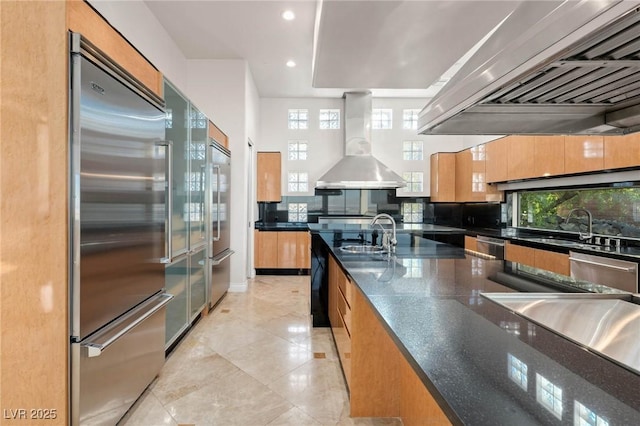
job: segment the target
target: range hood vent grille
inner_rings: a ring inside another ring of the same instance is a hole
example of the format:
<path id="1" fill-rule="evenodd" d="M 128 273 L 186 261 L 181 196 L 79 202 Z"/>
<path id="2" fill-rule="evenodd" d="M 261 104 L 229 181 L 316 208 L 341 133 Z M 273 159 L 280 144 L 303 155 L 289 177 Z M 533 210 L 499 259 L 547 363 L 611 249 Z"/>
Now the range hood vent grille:
<path id="1" fill-rule="evenodd" d="M 489 96 L 484 103 L 503 104 L 567 104 L 614 105 L 640 96 L 640 14 L 633 14 L 629 18 L 608 27 L 574 49 L 560 60 L 555 61 L 531 75 Z"/>
<path id="2" fill-rule="evenodd" d="M 601 15 L 582 17 L 594 30 L 582 32 L 565 22 L 583 11 L 584 2 L 566 2 L 564 12 L 547 15 L 528 40 L 516 32 L 522 30 L 517 24 L 527 14 L 525 9 L 517 10 L 511 23 L 494 34 L 495 40 L 489 39 L 487 49 L 480 48 L 470 60 L 474 64 L 457 76 L 455 84 L 448 85 L 424 108 L 419 117 L 419 133 L 425 134 L 622 134 L 640 129 L 640 6 L 629 10 L 624 2 L 616 3 L 619 7 L 608 15 L 600 10 Z M 554 38 L 548 34 L 565 29 L 561 36 Z"/>

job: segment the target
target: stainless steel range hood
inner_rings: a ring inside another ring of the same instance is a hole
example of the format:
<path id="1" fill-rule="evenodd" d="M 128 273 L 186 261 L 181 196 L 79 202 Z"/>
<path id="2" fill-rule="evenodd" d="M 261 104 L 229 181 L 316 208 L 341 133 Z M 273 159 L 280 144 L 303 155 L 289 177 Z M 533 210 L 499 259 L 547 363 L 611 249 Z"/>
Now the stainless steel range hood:
<path id="1" fill-rule="evenodd" d="M 420 113 L 419 132 L 425 134 L 618 134 L 639 130 L 640 123 L 640 1 L 561 1 L 521 2 L 444 88 Z"/>
<path id="2" fill-rule="evenodd" d="M 320 178 L 316 184 L 316 189 L 389 189 L 402 187 L 406 185 L 404 180 L 381 162 L 371 155 L 371 127 L 372 101 L 370 92 L 348 92 L 344 94 L 345 100 L 344 124 L 345 130 L 345 156 Z"/>

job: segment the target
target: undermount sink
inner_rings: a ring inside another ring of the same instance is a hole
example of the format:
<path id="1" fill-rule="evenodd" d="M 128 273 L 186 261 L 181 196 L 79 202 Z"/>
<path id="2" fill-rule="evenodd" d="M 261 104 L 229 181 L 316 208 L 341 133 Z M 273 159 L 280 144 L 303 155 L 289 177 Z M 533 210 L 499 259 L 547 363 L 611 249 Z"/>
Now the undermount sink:
<path id="1" fill-rule="evenodd" d="M 385 253 L 385 249 L 381 246 L 365 245 L 349 245 L 338 248 L 344 252 L 348 253 L 359 254 L 372 254 Z"/>
<path id="2" fill-rule="evenodd" d="M 525 240 L 533 242 L 563 246 L 568 247 L 587 248 L 598 247 L 591 244 L 584 243 L 576 241 L 552 238 L 526 238 Z"/>

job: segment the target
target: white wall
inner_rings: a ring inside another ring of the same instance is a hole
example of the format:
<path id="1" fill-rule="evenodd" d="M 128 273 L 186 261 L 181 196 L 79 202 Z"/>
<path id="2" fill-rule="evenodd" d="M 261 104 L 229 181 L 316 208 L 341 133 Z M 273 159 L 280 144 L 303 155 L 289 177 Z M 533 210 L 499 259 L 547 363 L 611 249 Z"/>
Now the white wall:
<path id="1" fill-rule="evenodd" d="M 134 0 L 123 1 L 103 0 L 89 0 L 90 4 L 112 25 L 179 89 L 189 96 L 186 90 L 187 74 L 187 60 L 175 43 L 147 6 L 144 1 Z"/>
<path id="2" fill-rule="evenodd" d="M 318 120 L 320 109 L 328 108 L 341 109 L 341 127 L 344 123 L 344 101 L 340 98 L 261 98 L 260 136 L 257 148 L 261 151 L 279 151 L 283 152 L 282 181 L 283 195 L 313 195 L 313 188 L 317 179 L 333 166 L 344 154 L 344 129 L 336 130 L 320 130 Z M 466 148 L 468 143 L 481 143 L 477 137 L 461 136 L 431 136 L 417 135 L 416 130 L 402 130 L 402 121 L 403 109 L 420 109 L 426 104 L 426 100 L 413 98 L 373 98 L 372 103 L 374 108 L 393 108 L 393 128 L 389 130 L 372 130 L 372 154 L 398 174 L 410 171 L 422 171 L 424 178 L 423 192 L 417 193 L 405 193 L 398 189 L 398 195 L 415 196 L 426 196 L 430 195 L 429 180 L 429 158 L 432 153 L 445 151 L 454 152 Z M 289 193 L 287 185 L 287 175 L 288 171 L 309 171 L 310 187 L 308 193 Z M 309 130 L 288 130 L 287 114 L 288 109 L 307 108 L 310 115 Z M 422 140 L 424 144 L 424 156 L 422 161 L 404 161 L 402 153 L 402 146 L 404 140 Z M 288 140 L 308 140 L 309 146 L 308 161 L 291 161 L 287 159 Z"/>
<path id="3" fill-rule="evenodd" d="M 247 64 L 247 71 L 245 75 L 246 135 L 248 139 L 254 144 L 252 152 L 248 148 L 248 141 L 245 141 L 245 148 L 247 151 L 245 162 L 245 174 L 246 178 L 245 193 L 247 216 L 246 220 L 247 224 L 246 247 L 245 257 L 247 262 L 246 267 L 249 272 L 249 277 L 253 277 L 255 274 L 253 254 L 254 252 L 254 240 L 253 225 L 258 216 L 258 212 L 256 200 L 256 144 L 259 140 L 260 114 L 260 101 L 259 94 L 252 75 Z M 252 154 L 252 158 L 248 157 Z"/>
<path id="4" fill-rule="evenodd" d="M 319 130 L 319 109 L 341 109 L 341 118 L 343 118 L 343 100 L 339 98 L 261 98 L 260 103 L 260 135 L 257 145 L 257 151 L 282 151 L 282 187 L 283 195 L 313 195 L 316 180 L 332 167 L 344 154 L 344 130 Z M 309 190 L 305 193 L 296 192 L 289 193 L 287 183 L 287 174 L 291 171 L 307 171 L 309 175 Z M 309 130 L 288 130 L 288 109 L 298 109 L 296 108 L 309 109 Z M 289 140 L 306 140 L 308 144 L 308 159 L 304 161 L 290 161 L 287 157 Z"/>
<path id="5" fill-rule="evenodd" d="M 246 287 L 248 241 L 248 222 L 253 220 L 253 206 L 249 206 L 247 190 L 248 182 L 248 138 L 257 133 L 259 110 L 257 98 L 257 91 L 246 62 L 242 60 L 187 60 L 187 91 L 192 94 L 191 99 L 229 138 L 231 154 L 231 179 L 232 185 L 230 207 L 231 249 L 237 253 L 231 257 L 231 291 L 243 291 Z"/>

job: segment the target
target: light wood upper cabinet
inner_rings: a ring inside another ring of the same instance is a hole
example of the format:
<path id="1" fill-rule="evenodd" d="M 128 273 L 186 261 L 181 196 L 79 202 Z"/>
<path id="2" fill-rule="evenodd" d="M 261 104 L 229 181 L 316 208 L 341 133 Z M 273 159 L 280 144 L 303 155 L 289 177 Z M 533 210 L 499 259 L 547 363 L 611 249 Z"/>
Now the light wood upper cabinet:
<path id="1" fill-rule="evenodd" d="M 597 136 L 567 135 L 565 138 L 565 173 L 569 174 L 601 170 L 604 169 L 604 136 Z"/>
<path id="2" fill-rule="evenodd" d="M 632 167 L 636 167 L 640 166 L 640 132 L 623 136 L 604 136 L 604 169 L 610 169 Z"/>
<path id="3" fill-rule="evenodd" d="M 68 0 L 67 5 L 67 26 L 69 30 L 79 33 L 110 57 L 110 58 L 153 92 L 163 99 L 163 81 L 162 74 L 125 39 L 85 2 L 76 0 Z"/>
<path id="4" fill-rule="evenodd" d="M 456 200 L 455 187 L 456 154 L 443 152 L 432 154 L 430 158 L 430 196 L 432 202 L 453 202 Z"/>
<path id="5" fill-rule="evenodd" d="M 503 197 L 503 192 L 497 190 L 496 186 L 490 186 L 486 184 L 486 172 L 485 145 L 483 144 L 456 153 L 455 193 L 457 202 L 469 202 L 500 201 Z"/>
<path id="6" fill-rule="evenodd" d="M 487 143 L 485 144 L 486 158 L 486 183 L 503 182 L 508 180 L 508 137 L 504 137 Z"/>
<path id="7" fill-rule="evenodd" d="M 223 132 L 209 119 L 208 126 L 208 136 L 215 141 L 229 150 L 229 143 L 228 136 Z"/>
<path id="8" fill-rule="evenodd" d="M 529 136 L 513 135 L 506 138 L 508 143 L 508 169 L 507 174 L 509 180 L 515 180 L 535 177 L 534 165 L 534 161 L 533 161 L 535 153 L 534 144 L 534 136 Z"/>
<path id="9" fill-rule="evenodd" d="M 257 202 L 281 202 L 281 152 L 258 152 L 257 155 Z"/>
<path id="10" fill-rule="evenodd" d="M 468 149 L 455 153 L 455 200 L 458 202 L 472 201 L 472 183 L 471 183 L 473 172 L 473 165 L 471 151 Z"/>
<path id="11" fill-rule="evenodd" d="M 538 177 L 556 176 L 564 174 L 565 170 L 565 136 L 561 135 L 555 135 L 551 136 L 534 136 L 534 154 L 533 161 L 534 169 L 533 176 Z"/>

